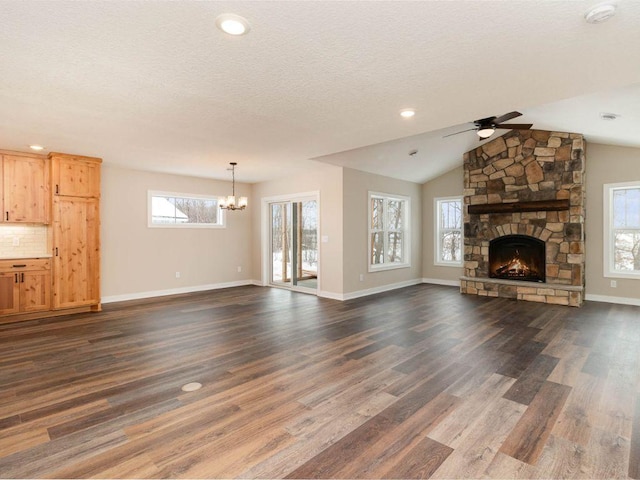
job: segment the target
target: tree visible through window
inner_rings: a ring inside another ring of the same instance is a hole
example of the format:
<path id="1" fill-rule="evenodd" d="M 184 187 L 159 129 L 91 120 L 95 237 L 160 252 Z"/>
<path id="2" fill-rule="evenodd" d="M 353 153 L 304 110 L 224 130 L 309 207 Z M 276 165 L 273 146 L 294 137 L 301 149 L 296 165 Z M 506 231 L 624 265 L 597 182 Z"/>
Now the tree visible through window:
<path id="1" fill-rule="evenodd" d="M 223 219 L 223 214 L 219 207 L 218 198 L 185 194 L 175 194 L 149 191 L 149 226 L 175 226 L 190 227 L 194 226 L 215 227 L 219 227 L 224 226 Z"/>
<path id="2" fill-rule="evenodd" d="M 605 248 L 607 248 L 605 255 L 608 265 L 608 274 L 615 277 L 616 274 L 640 276 L 640 182 L 625 184 L 605 185 L 605 198 L 609 200 L 608 210 L 609 216 L 609 231 L 605 233 Z"/>
<path id="3" fill-rule="evenodd" d="M 435 263 L 443 265 L 453 265 L 457 266 L 462 264 L 462 242 L 463 238 L 462 229 L 462 199 L 458 197 L 453 198 L 436 198 L 436 250 Z"/>
<path id="4" fill-rule="evenodd" d="M 407 221 L 408 217 L 409 201 L 408 197 L 393 196 L 369 192 L 369 270 L 405 267 L 409 265 L 409 242 Z"/>

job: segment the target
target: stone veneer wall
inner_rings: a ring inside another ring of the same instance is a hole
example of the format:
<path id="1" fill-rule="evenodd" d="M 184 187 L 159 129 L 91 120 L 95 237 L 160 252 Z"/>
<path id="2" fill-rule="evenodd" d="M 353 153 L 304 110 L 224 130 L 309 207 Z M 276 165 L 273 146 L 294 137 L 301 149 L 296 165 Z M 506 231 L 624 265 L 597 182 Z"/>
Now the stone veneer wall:
<path id="1" fill-rule="evenodd" d="M 582 134 L 534 130 L 512 131 L 464 154 L 464 275 L 461 279 L 461 292 L 480 295 L 576 306 L 581 306 L 584 297 L 585 259 L 584 226 L 585 212 L 585 194 L 584 170 L 585 164 L 585 144 Z M 546 283 L 538 283 L 488 278 L 489 263 L 488 259 L 489 243 L 491 239 L 510 234 L 528 235 L 543 240 L 546 245 Z M 491 204 L 551 200 L 570 199 L 570 210 L 512 213 L 468 214 L 468 205 Z"/>

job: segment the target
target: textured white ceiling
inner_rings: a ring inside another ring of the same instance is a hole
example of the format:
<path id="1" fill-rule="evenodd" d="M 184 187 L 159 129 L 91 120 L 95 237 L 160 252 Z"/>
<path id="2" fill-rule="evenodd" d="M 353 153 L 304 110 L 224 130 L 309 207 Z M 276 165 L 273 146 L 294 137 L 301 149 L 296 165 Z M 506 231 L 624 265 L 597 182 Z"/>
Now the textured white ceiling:
<path id="1" fill-rule="evenodd" d="M 276 177 L 286 170 L 304 169 L 310 159 L 420 134 L 434 137 L 410 163 L 405 151 L 384 154 L 390 146 L 368 147 L 358 168 L 421 182 L 454 165 L 475 139 L 472 133 L 441 140 L 439 130 L 475 119 L 518 109 L 532 118 L 554 122 L 541 105 L 640 83 L 640 2 L 619 0 L 619 15 L 601 25 L 587 25 L 582 18 L 591 1 L 481 1 L 278 2 L 0 1 L 0 147 L 23 151 L 31 143 L 44 144 L 48 149 L 103 157 L 106 163 L 141 169 L 227 179 L 227 162 L 238 161 L 237 180 L 254 182 Z M 214 28 L 216 15 L 228 12 L 241 14 L 252 24 L 249 36 L 229 37 Z M 414 106 L 419 114 L 408 120 L 400 118 L 399 109 Z M 557 129 L 571 129 L 558 112 Z M 405 150 L 411 139 L 395 142 Z"/>

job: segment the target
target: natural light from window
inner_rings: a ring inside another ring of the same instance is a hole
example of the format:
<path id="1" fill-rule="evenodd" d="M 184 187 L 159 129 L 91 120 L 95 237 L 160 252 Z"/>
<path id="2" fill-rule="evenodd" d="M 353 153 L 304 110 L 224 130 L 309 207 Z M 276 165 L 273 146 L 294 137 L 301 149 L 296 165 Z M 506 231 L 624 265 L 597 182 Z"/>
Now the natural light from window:
<path id="1" fill-rule="evenodd" d="M 369 192 L 369 272 L 374 271 L 410 267 L 410 239 L 408 222 L 410 218 L 409 213 L 410 201 L 408 197 L 392 195 L 381 193 Z"/>
<path id="2" fill-rule="evenodd" d="M 445 266 L 462 266 L 462 243 L 463 239 L 462 224 L 462 199 L 458 197 L 435 198 L 435 229 L 436 235 L 435 264 Z"/>
<path id="3" fill-rule="evenodd" d="M 626 182 L 628 183 L 604 184 L 604 218 L 605 222 L 604 235 L 604 274 L 608 277 L 630 277 L 640 278 L 640 182 Z"/>
<path id="4" fill-rule="evenodd" d="M 224 213 L 219 207 L 218 197 L 176 193 L 149 191 L 148 222 L 149 227 L 208 228 L 219 228 L 224 227 Z"/>

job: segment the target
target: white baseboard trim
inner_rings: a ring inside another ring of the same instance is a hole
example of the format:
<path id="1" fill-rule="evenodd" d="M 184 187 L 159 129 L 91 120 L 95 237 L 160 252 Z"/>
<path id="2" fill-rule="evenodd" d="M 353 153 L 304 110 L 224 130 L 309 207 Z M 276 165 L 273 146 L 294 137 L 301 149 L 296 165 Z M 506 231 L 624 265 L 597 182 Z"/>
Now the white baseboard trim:
<path id="1" fill-rule="evenodd" d="M 626 305 L 640 306 L 640 299 L 635 298 L 623 297 L 608 296 L 604 295 L 586 294 L 585 296 L 585 300 L 590 301 L 609 303 L 619 304 Z"/>
<path id="2" fill-rule="evenodd" d="M 458 280 L 448 280 L 432 278 L 422 278 L 422 283 L 441 285 L 450 286 L 460 287 L 460 281 Z"/>
<path id="3" fill-rule="evenodd" d="M 415 279 L 371 288 L 348 293 L 342 295 L 342 300 L 349 300 L 363 297 L 371 295 L 385 292 L 418 284 L 422 283 L 422 279 Z"/>
<path id="4" fill-rule="evenodd" d="M 335 293 L 334 292 L 322 291 L 318 290 L 317 295 L 319 297 L 326 298 L 335 300 L 344 301 L 345 299 L 343 294 Z"/>
<path id="5" fill-rule="evenodd" d="M 233 287 L 251 285 L 255 285 L 262 286 L 261 282 L 254 280 L 243 280 L 241 281 L 228 282 L 213 284 L 193 286 L 162 290 L 140 292 L 102 297 L 101 302 L 102 304 L 109 303 L 157 297 L 196 292 L 219 289 Z"/>

